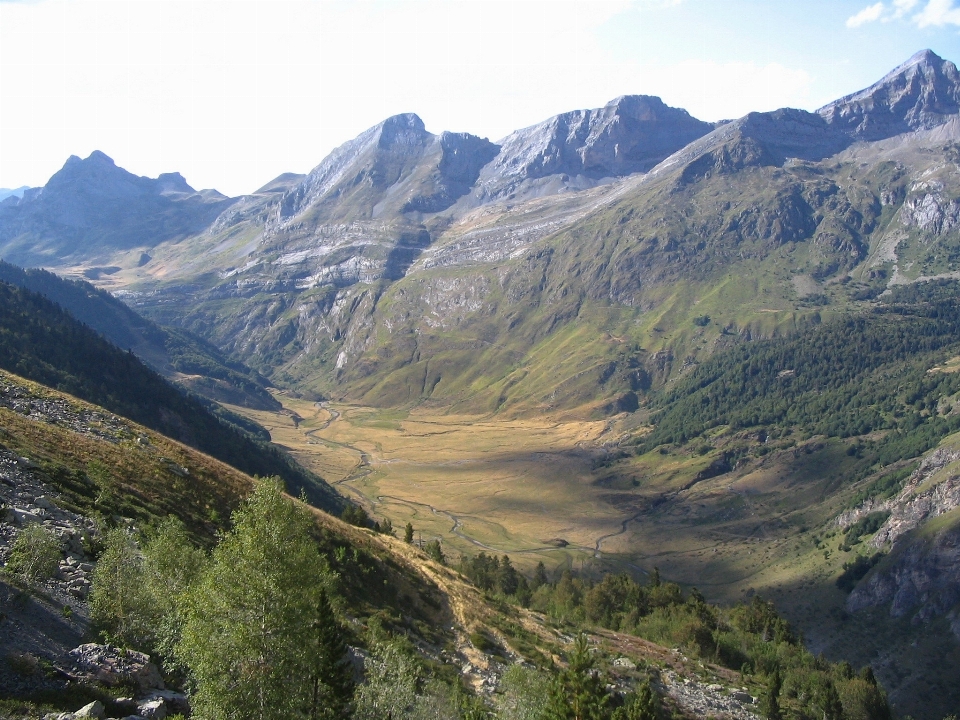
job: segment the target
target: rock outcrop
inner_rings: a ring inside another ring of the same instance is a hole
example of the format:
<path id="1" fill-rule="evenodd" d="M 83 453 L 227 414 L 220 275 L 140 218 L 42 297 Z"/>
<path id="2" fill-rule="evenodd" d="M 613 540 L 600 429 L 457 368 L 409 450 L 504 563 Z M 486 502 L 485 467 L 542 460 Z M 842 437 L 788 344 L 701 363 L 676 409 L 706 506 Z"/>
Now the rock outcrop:
<path id="1" fill-rule="evenodd" d="M 476 202 L 485 202 L 514 195 L 537 195 L 546 184 L 545 179 L 556 175 L 562 185 L 573 188 L 589 187 L 599 179 L 620 177 L 648 170 L 660 161 L 713 129 L 713 125 L 694 118 L 687 111 L 668 106 L 658 97 L 629 95 L 616 98 L 602 108 L 563 113 L 534 126 L 516 131 L 500 141 L 502 149 L 495 159 L 481 171 L 475 192 Z"/>
<path id="2" fill-rule="evenodd" d="M 941 58 L 928 49 L 916 54 L 870 87 L 832 102 L 817 111 L 830 125 L 858 140 L 878 140 L 921 129 L 928 129 L 941 125 L 960 112 L 960 73 L 954 64 Z"/>
<path id="3" fill-rule="evenodd" d="M 865 578 L 852 592 L 847 601 L 847 609 L 853 613 L 867 607 L 890 604 L 890 614 L 896 618 L 911 615 L 915 623 L 948 613 L 960 600 L 960 524 L 949 522 L 943 527 L 930 530 L 928 524 L 960 507 L 960 475 L 958 465 L 960 450 L 946 445 L 930 453 L 907 480 L 903 489 L 895 498 L 882 502 L 869 501 L 855 511 L 842 516 L 840 525 L 849 524 L 871 512 L 883 511 L 891 513 L 870 542 L 877 550 L 890 549 L 890 557 Z"/>

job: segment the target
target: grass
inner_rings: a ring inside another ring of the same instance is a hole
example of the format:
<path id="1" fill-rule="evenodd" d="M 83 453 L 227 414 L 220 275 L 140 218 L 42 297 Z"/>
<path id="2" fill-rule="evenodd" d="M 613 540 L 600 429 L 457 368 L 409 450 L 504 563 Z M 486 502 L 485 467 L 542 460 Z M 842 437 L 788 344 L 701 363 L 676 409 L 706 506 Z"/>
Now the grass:
<path id="1" fill-rule="evenodd" d="M 227 520 L 241 498 L 248 493 L 252 482 L 249 477 L 219 461 L 129 421 L 121 421 L 127 430 L 115 443 L 78 433 L 69 428 L 33 420 L 0 406 L 0 443 L 15 454 L 30 458 L 49 482 L 63 494 L 59 504 L 73 511 L 106 518 L 119 515 L 146 522 L 172 514 L 177 516 L 200 537 L 208 537 Z M 35 397 L 63 398 L 76 408 L 96 408 L 87 403 L 4 372 L 4 380 L 23 386 Z"/>

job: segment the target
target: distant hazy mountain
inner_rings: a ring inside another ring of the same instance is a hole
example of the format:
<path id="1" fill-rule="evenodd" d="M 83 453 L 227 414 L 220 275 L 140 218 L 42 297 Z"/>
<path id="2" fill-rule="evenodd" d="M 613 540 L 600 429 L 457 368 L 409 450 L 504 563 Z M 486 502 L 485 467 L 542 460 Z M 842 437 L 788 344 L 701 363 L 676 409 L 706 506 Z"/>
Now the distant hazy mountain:
<path id="1" fill-rule="evenodd" d="M 1 202 L 11 197 L 18 199 L 22 197 L 25 191 L 31 189 L 27 186 L 23 186 L 14 189 L 0 188 L 0 202 Z"/>
<path id="2" fill-rule="evenodd" d="M 197 192 L 177 173 L 164 174 L 155 179 L 136 176 L 118 167 L 103 153 L 96 151 L 84 160 L 73 155 L 44 187 L 26 190 L 18 201 L 7 200 L 0 205 L 0 257 L 23 266 L 46 265 L 72 257 L 87 259 L 142 245 L 151 246 L 164 241 L 176 240 L 201 232 L 233 201 L 214 191 L 208 190 Z"/>

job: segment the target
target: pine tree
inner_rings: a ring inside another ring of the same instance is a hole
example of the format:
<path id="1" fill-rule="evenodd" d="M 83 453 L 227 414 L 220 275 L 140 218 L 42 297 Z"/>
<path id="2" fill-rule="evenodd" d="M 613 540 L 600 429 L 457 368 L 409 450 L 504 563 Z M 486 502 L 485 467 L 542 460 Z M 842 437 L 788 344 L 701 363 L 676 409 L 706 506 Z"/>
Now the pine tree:
<path id="1" fill-rule="evenodd" d="M 581 634 L 577 639 L 567 668 L 558 675 L 553 684 L 544 712 L 545 720 L 602 720 L 605 716 L 605 708 L 609 699 L 599 672 L 595 668 L 585 635 Z"/>
<path id="2" fill-rule="evenodd" d="M 499 591 L 505 595 L 514 595 L 518 587 L 518 574 L 507 555 L 503 555 L 500 563 L 496 581 Z"/>
<path id="3" fill-rule="evenodd" d="M 654 567 L 653 571 L 650 575 L 650 580 L 649 585 L 654 588 L 661 586 L 661 581 L 660 572 L 658 567 Z"/>
<path id="4" fill-rule="evenodd" d="M 405 527 L 404 538 L 404 542 L 408 544 L 413 544 L 414 529 L 412 523 L 408 522 Z"/>
<path id="5" fill-rule="evenodd" d="M 761 701 L 761 708 L 765 718 L 768 720 L 782 720 L 782 714 L 779 703 L 779 697 L 782 686 L 782 677 L 779 669 L 776 669 L 770 679 Z"/>
<path id="6" fill-rule="evenodd" d="M 354 690 L 353 673 L 347 654 L 347 647 L 343 640 L 341 628 L 325 591 L 321 588 L 317 602 L 316 616 L 312 624 L 315 634 L 315 645 L 313 649 L 314 665 L 312 677 L 312 694 L 309 718 L 337 720 L 349 717 Z"/>
<path id="7" fill-rule="evenodd" d="M 539 561 L 535 570 L 533 580 L 531 583 L 531 590 L 534 591 L 540 587 L 549 583 L 549 581 L 543 561 Z"/>
<path id="8" fill-rule="evenodd" d="M 613 713 L 612 720 L 657 720 L 660 716 L 660 702 L 648 680 L 637 687 L 636 691 L 627 698 L 623 706 Z"/>
<path id="9" fill-rule="evenodd" d="M 826 682 L 819 695 L 817 704 L 818 708 L 822 713 L 822 720 L 844 720 L 843 707 L 838 692 L 833 682 L 828 679 Z"/>

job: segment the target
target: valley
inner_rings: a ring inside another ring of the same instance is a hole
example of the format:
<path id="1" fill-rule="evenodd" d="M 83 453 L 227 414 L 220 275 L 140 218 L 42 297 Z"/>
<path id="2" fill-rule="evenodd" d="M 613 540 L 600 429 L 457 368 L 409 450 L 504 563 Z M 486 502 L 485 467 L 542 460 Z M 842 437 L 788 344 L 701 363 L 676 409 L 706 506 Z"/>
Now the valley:
<path id="1" fill-rule="evenodd" d="M 614 424 L 607 421 L 555 421 L 544 419 L 505 420 L 494 417 L 446 416 L 304 401 L 278 394 L 285 410 L 278 412 L 231 408 L 268 428 L 274 441 L 289 450 L 294 457 L 353 499 L 359 500 L 374 517 L 389 518 L 397 530 L 410 521 L 426 540 L 441 537 L 446 553 L 456 559 L 458 553 L 473 555 L 480 551 L 514 555 L 519 566 L 531 570 L 539 559 L 552 567 L 578 567 L 621 529 L 622 511 L 604 501 L 603 490 L 592 485 L 593 465 L 610 454 L 602 443 L 616 441 Z"/>
<path id="2" fill-rule="evenodd" d="M 848 451 L 854 442 L 821 437 L 760 440 L 739 433 L 715 432 L 711 449 L 688 445 L 636 456 L 624 452 L 625 440 L 647 432 L 636 415 L 623 414 L 601 421 L 436 414 L 421 409 L 399 410 L 310 401 L 282 392 L 274 395 L 284 406 L 280 412 L 230 408 L 268 428 L 275 443 L 365 507 L 373 518 L 390 520 L 398 535 L 409 521 L 422 542 L 439 539 L 449 562 L 484 553 L 510 556 L 515 566 L 529 574 L 541 560 L 554 578 L 566 567 L 597 578 L 614 571 L 647 578 L 654 568 L 682 586 L 699 588 L 711 602 L 736 603 L 757 595 L 771 600 L 799 630 L 812 651 L 872 666 L 882 675 L 893 700 L 908 706 L 923 686 L 946 692 L 939 674 L 925 669 L 926 652 L 945 658 L 956 655 L 947 618 L 938 618 L 920 631 L 906 620 L 869 608 L 853 614 L 845 610 L 848 594 L 836 586 L 847 564 L 874 551 L 868 543 L 845 545 L 844 527 L 836 521 L 856 495 L 876 481 L 879 473 L 863 474 L 852 484 L 840 480 L 858 475 L 859 459 Z M 731 447 L 744 441 L 757 452 L 731 470 L 712 476 L 709 467 Z"/>
<path id="3" fill-rule="evenodd" d="M 566 112 L 493 142 L 465 133 L 430 133 L 414 113 L 391 116 L 335 150 L 307 175 L 286 173 L 244 198 L 194 190 L 178 175 L 138 179 L 102 153 L 70 159 L 48 184 L 0 205 L 0 254 L 21 264 L 39 264 L 77 281 L 3 264 L 3 367 L 132 418 L 252 474 L 282 476 L 287 490 L 368 533 L 413 525 L 416 545 L 401 552 L 457 567 L 484 591 L 528 603 L 551 622 L 633 629 L 707 660 L 721 656 L 720 635 L 733 626 L 719 621 L 685 638 L 644 624 L 657 612 L 700 614 L 703 603 L 777 609 L 815 654 L 875 670 L 897 712 L 937 720 L 960 704 L 949 675 L 960 662 L 960 293 L 960 70 L 930 51 L 921 51 L 873 85 L 812 112 L 784 109 L 708 124 L 648 96 L 622 96 L 597 109 Z M 363 599 L 367 580 L 342 542 L 331 553 Z M 767 643 L 782 620 L 766 617 L 750 631 Z M 598 609 L 600 586 L 621 594 Z M 523 593 L 513 567 L 538 586 Z M 812 693 L 795 687 L 790 701 L 808 703 Z M 403 632 L 426 638 L 430 630 L 407 623 Z M 364 610 L 392 619 L 394 604 Z M 152 371 L 180 384 L 183 396 Z"/>

